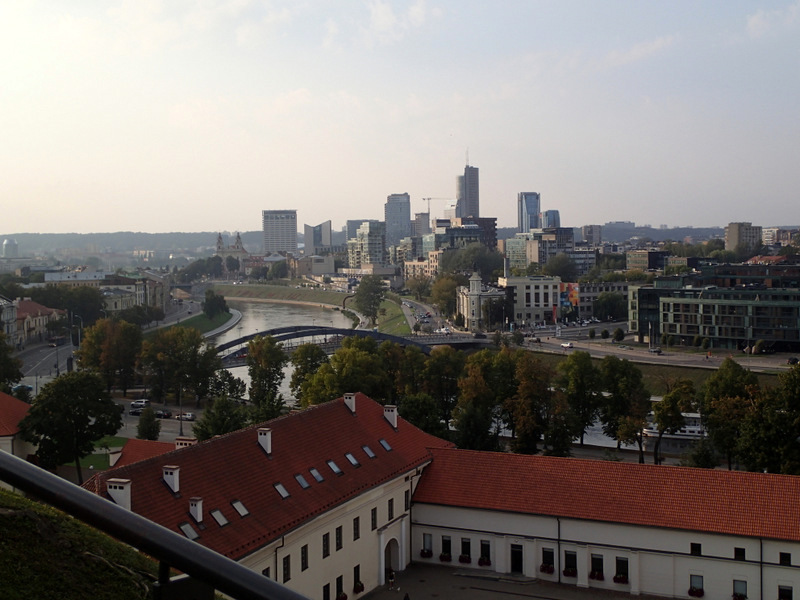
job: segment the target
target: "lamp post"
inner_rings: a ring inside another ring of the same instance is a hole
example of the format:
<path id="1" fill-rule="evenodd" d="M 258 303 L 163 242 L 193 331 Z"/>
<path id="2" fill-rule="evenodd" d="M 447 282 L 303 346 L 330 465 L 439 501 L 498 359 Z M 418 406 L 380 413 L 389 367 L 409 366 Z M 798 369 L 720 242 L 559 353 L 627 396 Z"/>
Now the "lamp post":
<path id="1" fill-rule="evenodd" d="M 78 347 L 80 350 L 81 341 L 81 337 L 83 326 L 83 320 L 81 316 L 77 314 L 73 313 L 73 321 L 75 317 L 76 318 L 80 319 L 80 327 L 78 331 Z"/>

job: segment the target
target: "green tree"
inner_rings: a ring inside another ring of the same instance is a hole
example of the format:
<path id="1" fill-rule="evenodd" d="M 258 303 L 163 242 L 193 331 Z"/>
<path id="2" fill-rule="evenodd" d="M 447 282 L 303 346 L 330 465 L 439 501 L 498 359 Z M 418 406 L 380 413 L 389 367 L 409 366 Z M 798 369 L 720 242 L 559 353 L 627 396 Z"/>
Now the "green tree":
<path id="1" fill-rule="evenodd" d="M 274 263 L 270 266 L 269 273 L 269 279 L 274 280 L 287 278 L 289 274 L 288 268 L 287 261 L 283 260 Z"/>
<path id="2" fill-rule="evenodd" d="M 303 404 L 303 387 L 308 379 L 314 375 L 324 363 L 328 361 L 328 356 L 317 344 L 308 344 L 303 344 L 296 348 L 291 357 L 291 362 L 294 368 L 290 380 L 290 389 L 295 398 Z"/>
<path id="3" fill-rule="evenodd" d="M 604 339 L 608 339 L 610 336 L 610 334 L 608 330 L 607 329 L 603 329 L 601 332 L 601 338 Z"/>
<path id="4" fill-rule="evenodd" d="M 232 255 L 228 255 L 225 260 L 225 268 L 228 273 L 237 273 L 240 269 L 240 263 L 239 259 Z"/>
<path id="5" fill-rule="evenodd" d="M 425 364 L 422 374 L 422 384 L 423 390 L 433 397 L 438 407 L 438 419 L 449 424 L 459 393 L 458 382 L 463 372 L 465 360 L 465 354 L 456 350 L 451 346 L 446 345 L 434 347 Z"/>
<path id="6" fill-rule="evenodd" d="M 227 369 L 218 369 L 209 381 L 208 395 L 212 398 L 216 398 L 220 396 L 225 396 L 237 400 L 243 400 L 247 391 L 245 382 L 241 379 L 236 377 Z"/>
<path id="7" fill-rule="evenodd" d="M 489 281 L 495 278 L 494 273 L 503 269 L 503 256 L 499 252 L 491 250 L 481 243 L 473 243 L 461 248 L 448 250 L 441 255 L 439 266 L 439 272 L 448 276 L 470 274 L 475 270 L 479 273 L 483 281 Z"/>
<path id="8" fill-rule="evenodd" d="M 95 371 L 102 377 L 109 391 L 117 384 L 123 391 L 123 396 L 127 396 L 127 391 L 134 382 L 136 366 L 141 352 L 143 340 L 141 329 L 137 326 L 126 321 L 107 319 L 100 319 L 92 326 L 86 329 L 81 347 L 76 353 L 81 367 Z"/>
<path id="9" fill-rule="evenodd" d="M 282 348 L 282 344 L 278 343 L 272 336 L 257 336 L 249 342 L 248 347 L 247 364 L 251 382 L 249 393 L 250 399 L 257 408 L 268 410 L 262 415 L 268 419 L 279 416 L 283 402 L 278 390 L 285 376 L 283 370 L 289 362 L 289 358 Z"/>
<path id="10" fill-rule="evenodd" d="M 12 347 L 6 343 L 6 337 L 4 333 L 0 331 L 0 391 L 10 394 L 14 385 L 21 381 L 23 377 L 22 368 L 23 364 L 21 360 L 14 356 Z"/>
<path id="11" fill-rule="evenodd" d="M 455 429 L 455 440 L 458 448 L 489 451 L 496 450 L 498 446 L 498 437 L 497 432 L 493 430 L 493 403 L 490 399 L 493 395 L 483 373 L 483 367 L 479 361 L 473 360 L 474 354 L 467 362 L 465 376 L 459 380 L 460 395 L 456 406 L 453 412 L 453 422 Z"/>
<path id="12" fill-rule="evenodd" d="M 374 326 L 377 320 L 379 308 L 384 296 L 383 280 L 378 276 L 374 275 L 365 275 L 357 287 L 354 299 L 354 303 L 357 310 L 370 320 L 370 324 Z"/>
<path id="13" fill-rule="evenodd" d="M 542 270 L 545 275 L 556 277 L 560 277 L 563 282 L 574 282 L 577 278 L 577 267 L 572 259 L 566 253 L 558 253 L 550 258 L 544 266 Z"/>
<path id="14" fill-rule="evenodd" d="M 506 411 L 512 415 L 513 433 L 512 447 L 515 452 L 527 454 L 534 454 L 539 451 L 538 445 L 547 426 L 546 417 L 552 397 L 552 371 L 548 368 L 532 353 L 525 353 L 517 359 L 516 367 L 517 393 L 511 398 L 505 401 Z"/>
<path id="15" fill-rule="evenodd" d="M 625 335 L 624 331 L 620 328 L 616 328 L 613 333 L 613 340 L 617 342 L 620 342 L 624 340 L 625 336 Z"/>
<path id="16" fill-rule="evenodd" d="M 574 436 L 580 436 L 580 446 L 584 445 L 585 430 L 595 422 L 601 402 L 602 380 L 600 371 L 593 365 L 591 357 L 588 352 L 575 351 L 558 365 L 557 387 L 563 392 L 567 404 L 573 413 L 577 429 Z"/>
<path id="17" fill-rule="evenodd" d="M 148 406 L 141 413 L 137 427 L 137 438 L 145 440 L 158 440 L 161 429 L 161 424 L 156 417 L 154 410 Z"/>
<path id="18" fill-rule="evenodd" d="M 230 312 L 224 296 L 215 294 L 215 292 L 211 289 L 207 289 L 205 293 L 205 299 L 202 305 L 203 312 L 209 319 L 213 319 L 218 315 Z"/>
<path id="19" fill-rule="evenodd" d="M 104 436 L 114 434 L 118 431 L 122 423 L 119 407 L 111 400 L 100 377 L 90 371 L 77 371 L 62 375 L 44 386 L 36 398 L 25 418 L 20 422 L 19 427 L 23 439 L 37 446 L 36 455 L 42 467 L 51 469 L 71 461 L 76 463 L 78 482 L 83 483 L 80 459 L 90 454 L 94 449 L 94 443 Z"/>
<path id="20" fill-rule="evenodd" d="M 639 446 L 639 462 L 644 462 L 642 431 L 646 424 L 646 418 L 650 408 L 650 395 L 644 385 L 642 373 L 634 364 L 625 359 L 620 359 L 615 356 L 606 356 L 601 363 L 601 374 L 605 393 L 600 406 L 600 417 L 605 434 L 617 440 L 618 445 L 622 442 L 636 442 Z"/>
<path id="21" fill-rule="evenodd" d="M 660 464 L 662 460 L 660 451 L 663 435 L 668 434 L 673 434 L 680 430 L 685 424 L 684 413 L 693 411 L 696 394 L 693 382 L 688 379 L 683 379 L 674 384 L 671 388 L 653 408 L 653 420 L 658 432 L 658 436 L 654 445 L 653 456 L 654 464 Z"/>
<path id="22" fill-rule="evenodd" d="M 628 307 L 627 302 L 624 296 L 617 292 L 601 292 L 593 304 L 593 313 L 595 317 L 604 321 L 610 318 L 614 320 L 623 320 L 627 318 L 628 312 Z"/>
<path id="23" fill-rule="evenodd" d="M 405 281 L 405 287 L 414 294 L 417 301 L 421 301 L 425 297 L 427 297 L 430 293 L 432 285 L 432 281 L 430 277 L 423 275 L 417 275 Z"/>
<path id="24" fill-rule="evenodd" d="M 194 424 L 193 433 L 200 442 L 219 435 L 223 435 L 243 428 L 247 423 L 247 413 L 241 405 L 233 399 L 223 395 L 215 398 L 212 403 L 204 412 L 201 418 Z"/>
<path id="25" fill-rule="evenodd" d="M 455 313 L 456 307 L 456 291 L 459 284 L 458 280 L 454 277 L 448 276 L 440 276 L 434 283 L 431 290 L 431 302 L 438 308 L 442 315 L 449 317 Z"/>
<path id="26" fill-rule="evenodd" d="M 399 413 L 408 421 L 415 426 L 432 435 L 445 439 L 447 439 L 449 434 L 446 423 L 441 421 L 436 401 L 429 394 L 423 393 L 410 394 L 404 397 L 399 406 Z"/>

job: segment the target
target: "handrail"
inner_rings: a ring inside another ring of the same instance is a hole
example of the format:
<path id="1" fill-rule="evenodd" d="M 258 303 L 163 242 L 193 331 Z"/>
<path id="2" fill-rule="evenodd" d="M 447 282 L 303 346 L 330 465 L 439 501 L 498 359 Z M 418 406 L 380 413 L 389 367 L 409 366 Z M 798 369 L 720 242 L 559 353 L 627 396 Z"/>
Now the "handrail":
<path id="1" fill-rule="evenodd" d="M 0 479 L 75 517 L 123 542 L 135 547 L 161 561 L 162 565 L 173 567 L 198 580 L 206 583 L 238 600 L 308 600 L 308 598 L 226 557 L 138 515 L 4 451 L 0 451 Z"/>

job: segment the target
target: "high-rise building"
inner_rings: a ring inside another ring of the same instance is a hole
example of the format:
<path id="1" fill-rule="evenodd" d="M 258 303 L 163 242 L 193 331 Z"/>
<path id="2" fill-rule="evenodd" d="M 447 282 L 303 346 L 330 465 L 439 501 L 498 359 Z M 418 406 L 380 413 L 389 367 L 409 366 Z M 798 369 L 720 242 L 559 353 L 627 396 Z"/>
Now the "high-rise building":
<path id="1" fill-rule="evenodd" d="M 415 213 L 415 218 L 412 222 L 412 236 L 420 236 L 431 233 L 430 213 L 427 212 L 423 213 Z"/>
<path id="2" fill-rule="evenodd" d="M 540 194 L 535 192 L 520 192 L 518 195 L 518 232 L 523 233 L 540 227 L 540 215 L 541 209 Z"/>
<path id="3" fill-rule="evenodd" d="M 735 251 L 739 246 L 749 250 L 757 248 L 762 242 L 762 226 L 753 226 L 751 222 L 737 222 L 731 223 L 725 228 L 725 250 Z"/>
<path id="4" fill-rule="evenodd" d="M 597 246 L 601 244 L 602 240 L 602 225 L 584 225 L 582 228 L 582 239 L 587 242 L 591 246 Z"/>
<path id="5" fill-rule="evenodd" d="M 262 210 L 262 220 L 264 240 L 264 253 L 288 252 L 297 254 L 297 210 Z"/>
<path id="6" fill-rule="evenodd" d="M 457 177 L 457 188 L 456 192 L 458 212 L 457 217 L 480 217 L 479 202 L 479 168 L 466 165 L 464 171 L 464 175 Z"/>
<path id="7" fill-rule="evenodd" d="M 356 239 L 357 233 L 362 224 L 367 222 L 374 223 L 378 223 L 381 221 L 374 219 L 348 219 L 346 222 L 346 240 Z"/>
<path id="8" fill-rule="evenodd" d="M 331 221 L 329 220 L 316 226 L 304 225 L 304 254 L 308 256 L 318 254 L 331 248 L 332 242 L 332 234 Z"/>
<path id="9" fill-rule="evenodd" d="M 561 228 L 560 219 L 560 214 L 558 210 L 552 209 L 551 210 L 543 211 L 541 214 L 541 228 Z"/>
<path id="10" fill-rule="evenodd" d="M 387 262 L 387 257 L 385 241 L 385 223 L 377 221 L 364 221 L 357 231 L 355 238 L 347 240 L 348 260 L 348 267 L 354 269 L 363 268 L 367 265 L 378 266 L 385 266 Z"/>
<path id="11" fill-rule="evenodd" d="M 411 208 L 410 197 L 408 193 L 392 194 L 388 196 L 385 205 L 386 243 L 387 247 L 397 245 L 400 240 L 411 235 Z"/>

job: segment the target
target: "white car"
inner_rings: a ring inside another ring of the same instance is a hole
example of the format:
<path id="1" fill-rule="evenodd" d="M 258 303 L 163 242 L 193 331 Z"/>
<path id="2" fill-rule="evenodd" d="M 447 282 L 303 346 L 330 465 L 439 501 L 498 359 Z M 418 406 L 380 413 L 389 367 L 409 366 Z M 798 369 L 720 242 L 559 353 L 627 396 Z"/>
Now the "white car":
<path id="1" fill-rule="evenodd" d="M 561 343 L 561 347 L 565 349 L 572 349 L 573 347 L 573 346 L 572 342 L 564 342 L 566 343 Z"/>

